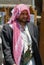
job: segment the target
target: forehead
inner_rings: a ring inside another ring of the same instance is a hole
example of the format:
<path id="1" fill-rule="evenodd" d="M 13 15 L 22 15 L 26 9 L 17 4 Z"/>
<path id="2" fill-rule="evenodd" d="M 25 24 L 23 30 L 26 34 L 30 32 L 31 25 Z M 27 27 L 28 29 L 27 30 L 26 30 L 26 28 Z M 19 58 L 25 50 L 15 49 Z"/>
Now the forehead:
<path id="1" fill-rule="evenodd" d="M 24 10 L 20 13 L 27 13 L 28 15 L 28 11 L 26 10 Z"/>

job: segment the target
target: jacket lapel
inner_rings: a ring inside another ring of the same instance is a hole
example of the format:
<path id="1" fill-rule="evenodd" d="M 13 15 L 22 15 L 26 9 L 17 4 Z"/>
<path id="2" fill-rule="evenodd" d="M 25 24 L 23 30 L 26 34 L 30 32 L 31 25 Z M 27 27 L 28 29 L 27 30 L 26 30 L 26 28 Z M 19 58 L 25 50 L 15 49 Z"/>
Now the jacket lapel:
<path id="1" fill-rule="evenodd" d="M 34 35 L 33 25 L 30 23 L 26 24 L 28 25 L 28 29 L 31 36 L 33 37 Z"/>
<path id="2" fill-rule="evenodd" d="M 28 25 L 29 32 L 32 38 L 32 37 L 36 44 L 38 44 L 37 39 L 34 37 L 34 32 L 35 31 L 33 26 L 33 24 L 30 23 L 27 24 Z M 38 45 L 37 46 L 38 46 Z"/>

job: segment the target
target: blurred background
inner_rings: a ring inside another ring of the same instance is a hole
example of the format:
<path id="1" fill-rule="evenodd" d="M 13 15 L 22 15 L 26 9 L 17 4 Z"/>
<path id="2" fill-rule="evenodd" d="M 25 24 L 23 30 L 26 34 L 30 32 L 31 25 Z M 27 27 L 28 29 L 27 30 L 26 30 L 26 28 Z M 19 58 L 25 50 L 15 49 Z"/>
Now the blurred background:
<path id="1" fill-rule="evenodd" d="M 28 5 L 30 10 L 30 15 L 31 13 L 30 17 L 30 21 L 36 25 L 38 26 L 38 31 L 39 35 L 38 38 L 39 36 L 38 42 L 38 46 L 40 53 L 43 65 L 44 65 L 44 0 L 0 0 L 0 32 L 1 30 L 3 26 L 3 25 L 7 23 L 11 16 L 11 11 L 16 4 L 20 4 L 23 3 Z M 2 41 L 0 36 L 0 64 L 3 65 L 3 62 L 4 60 L 3 61 L 4 57 L 2 51 Z M 0 33 L 0 35 L 1 35 L 1 34 Z"/>

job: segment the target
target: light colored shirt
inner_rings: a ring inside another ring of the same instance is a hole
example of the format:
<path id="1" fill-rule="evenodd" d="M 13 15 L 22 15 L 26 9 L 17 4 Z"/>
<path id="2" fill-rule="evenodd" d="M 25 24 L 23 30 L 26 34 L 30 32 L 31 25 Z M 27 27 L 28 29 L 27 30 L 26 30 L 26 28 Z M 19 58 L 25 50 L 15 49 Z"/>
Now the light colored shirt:
<path id="1" fill-rule="evenodd" d="M 31 50 L 31 53 L 33 53 L 32 46 L 32 41 L 31 36 L 28 29 L 28 26 L 26 24 L 25 29 L 24 31 L 21 31 L 21 34 L 23 39 L 21 40 L 23 40 L 24 52 L 25 54 L 28 49 L 28 45 L 30 45 L 29 49 Z M 28 63 L 27 65 L 35 65 L 35 61 L 33 56 L 32 58 Z"/>

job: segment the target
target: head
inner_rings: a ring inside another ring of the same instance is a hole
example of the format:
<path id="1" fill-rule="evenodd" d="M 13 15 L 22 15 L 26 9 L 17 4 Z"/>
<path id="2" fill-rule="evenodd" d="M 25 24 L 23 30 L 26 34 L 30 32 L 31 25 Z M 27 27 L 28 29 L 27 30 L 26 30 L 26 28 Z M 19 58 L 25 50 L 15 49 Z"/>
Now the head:
<path id="1" fill-rule="evenodd" d="M 27 10 L 23 10 L 19 16 L 18 18 L 19 22 L 26 23 L 28 20 L 29 15 Z"/>
<path id="2" fill-rule="evenodd" d="M 25 22 L 30 20 L 30 14 L 29 7 L 27 5 L 23 4 L 18 4 L 20 5 L 16 5 L 11 12 L 12 12 L 12 14 L 11 18 L 13 21 L 18 20 L 22 22 Z"/>

